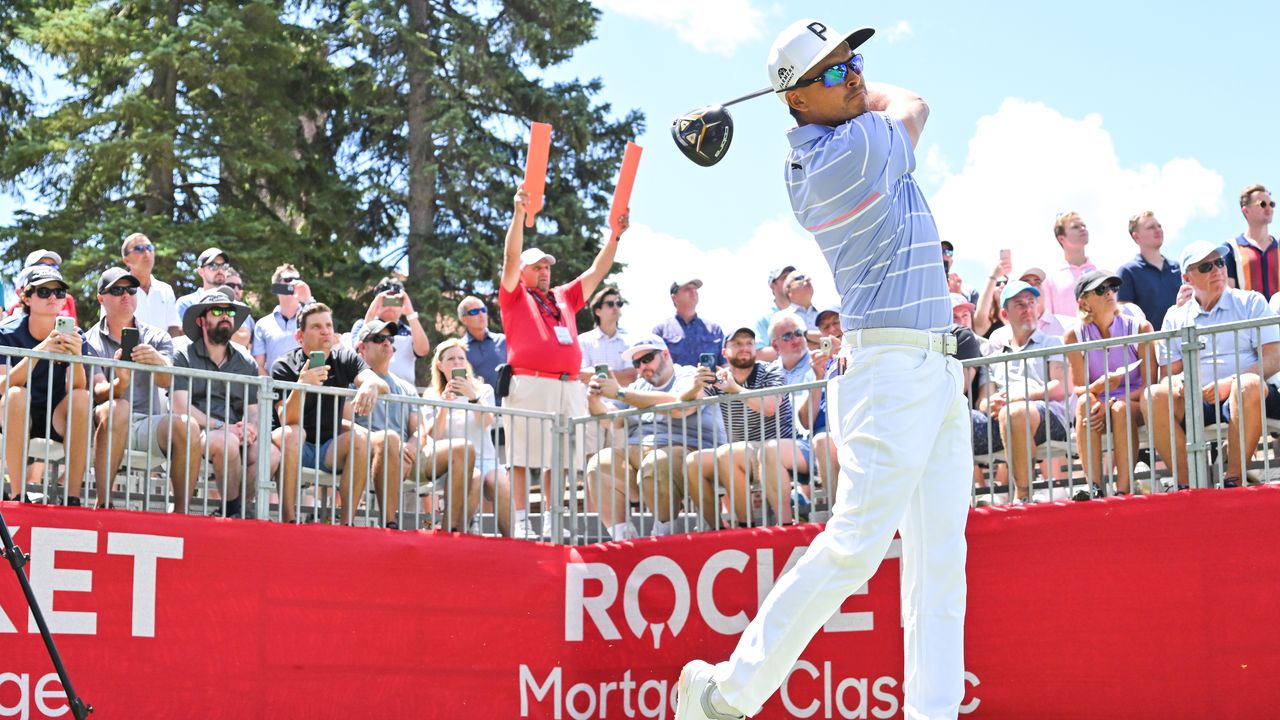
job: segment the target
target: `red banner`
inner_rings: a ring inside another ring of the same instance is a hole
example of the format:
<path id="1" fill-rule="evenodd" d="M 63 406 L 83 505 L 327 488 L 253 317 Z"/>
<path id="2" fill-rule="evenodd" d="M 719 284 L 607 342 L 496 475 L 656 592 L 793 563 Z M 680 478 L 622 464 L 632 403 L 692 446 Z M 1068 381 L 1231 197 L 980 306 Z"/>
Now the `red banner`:
<path id="1" fill-rule="evenodd" d="M 317 526 L 299 526 L 111 511 L 95 512 L 5 504 L 2 508 L 19 544 L 33 556 L 28 570 L 77 690 L 101 720 L 175 717 L 668 718 L 678 668 L 689 658 L 723 659 L 769 587 L 819 530 L 816 526 L 707 534 L 574 548 L 492 539 Z M 1280 487 L 1262 488 L 973 511 L 969 526 L 966 718 L 1270 718 L 1280 702 L 1280 631 L 1273 606 L 1280 592 Z M 760 717 L 885 718 L 901 716 L 902 658 L 896 542 L 880 572 L 827 623 Z M 0 718 L 70 718 L 59 683 L 9 570 L 0 571 Z"/>

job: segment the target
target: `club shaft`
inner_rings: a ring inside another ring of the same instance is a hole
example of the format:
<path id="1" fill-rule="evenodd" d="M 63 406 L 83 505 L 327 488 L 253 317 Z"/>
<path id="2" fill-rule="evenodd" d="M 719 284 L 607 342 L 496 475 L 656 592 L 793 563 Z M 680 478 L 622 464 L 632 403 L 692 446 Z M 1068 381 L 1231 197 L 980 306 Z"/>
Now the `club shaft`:
<path id="1" fill-rule="evenodd" d="M 767 87 L 751 93 L 747 95 L 743 96 L 721 103 L 722 108 L 741 102 L 774 92 L 773 87 Z"/>

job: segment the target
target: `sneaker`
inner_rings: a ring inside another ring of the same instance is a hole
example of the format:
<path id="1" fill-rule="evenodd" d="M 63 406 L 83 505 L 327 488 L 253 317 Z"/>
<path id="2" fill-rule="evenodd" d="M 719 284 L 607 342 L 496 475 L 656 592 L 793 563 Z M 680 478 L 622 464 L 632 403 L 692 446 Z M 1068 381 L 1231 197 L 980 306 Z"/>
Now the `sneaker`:
<path id="1" fill-rule="evenodd" d="M 684 666 L 679 677 L 677 691 L 677 705 L 675 713 L 675 720 L 741 720 L 745 717 L 740 714 L 726 714 L 718 711 L 711 705 L 711 693 L 716 689 L 712 676 L 714 667 L 705 661 L 694 660 Z"/>
<path id="2" fill-rule="evenodd" d="M 540 539 L 550 541 L 552 538 L 552 516 L 550 512 L 544 512 L 542 515 Z M 562 539 L 567 542 L 572 539 L 572 534 L 567 526 L 562 525 L 561 533 Z M 567 522 L 567 516 L 561 520 Z"/>
<path id="3" fill-rule="evenodd" d="M 537 540 L 541 539 L 539 535 L 533 528 L 528 518 L 515 520 L 512 530 L 512 537 L 516 539 L 531 540 Z"/>
<path id="4" fill-rule="evenodd" d="M 468 534 L 479 535 L 483 535 L 480 515 L 477 512 L 472 518 L 467 531 Z"/>

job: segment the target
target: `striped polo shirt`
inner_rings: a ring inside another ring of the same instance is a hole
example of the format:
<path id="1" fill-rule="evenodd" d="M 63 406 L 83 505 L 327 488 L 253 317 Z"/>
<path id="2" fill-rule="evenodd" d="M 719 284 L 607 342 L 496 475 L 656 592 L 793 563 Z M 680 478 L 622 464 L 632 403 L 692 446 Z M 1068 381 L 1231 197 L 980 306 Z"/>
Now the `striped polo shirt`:
<path id="1" fill-rule="evenodd" d="M 915 168 L 914 153 L 902 122 L 878 112 L 867 112 L 835 127 L 809 124 L 788 131 L 791 148 L 783 171 L 794 214 L 802 226 L 814 235 L 833 274 L 841 300 L 841 320 L 844 330 L 889 327 L 944 331 L 951 323 L 951 308 L 937 229 L 926 200 L 910 172 Z"/>
<path id="2" fill-rule="evenodd" d="M 730 442 L 769 440 L 783 438 L 794 438 L 792 405 L 788 394 L 782 394 L 774 415 L 765 417 L 740 399 L 720 403 L 720 411 Z M 750 390 L 783 386 L 783 376 L 778 370 L 761 362 L 756 362 L 749 377 L 742 385 L 743 389 Z M 703 391 L 708 396 L 728 395 L 714 384 Z"/>

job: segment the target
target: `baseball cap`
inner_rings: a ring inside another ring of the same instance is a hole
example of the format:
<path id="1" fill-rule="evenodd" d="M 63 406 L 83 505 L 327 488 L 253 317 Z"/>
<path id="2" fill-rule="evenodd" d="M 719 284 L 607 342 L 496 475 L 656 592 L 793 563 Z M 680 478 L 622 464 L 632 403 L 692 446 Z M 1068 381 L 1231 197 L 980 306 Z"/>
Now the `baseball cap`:
<path id="1" fill-rule="evenodd" d="M 796 269 L 793 265 L 786 265 L 784 266 L 770 271 L 768 277 L 768 283 L 772 284 L 780 277 Z"/>
<path id="2" fill-rule="evenodd" d="M 954 245 L 951 241 L 947 240 L 941 240 L 940 242 L 943 247 L 949 250 L 954 250 Z"/>
<path id="3" fill-rule="evenodd" d="M 549 259 L 552 266 L 557 262 L 555 257 L 535 247 L 526 249 L 521 253 L 520 258 L 522 267 L 526 267 L 538 263 L 544 258 Z"/>
<path id="4" fill-rule="evenodd" d="M 1074 290 L 1075 297 L 1079 299 L 1085 294 L 1110 281 L 1114 281 L 1115 285 L 1122 285 L 1123 281 L 1120 277 L 1098 270 L 1093 270 L 1085 273 L 1077 280 Z"/>
<path id="5" fill-rule="evenodd" d="M 814 323 L 815 327 L 821 325 L 825 317 L 831 314 L 839 315 L 840 311 L 839 307 L 831 307 L 820 311 L 815 318 Z"/>
<path id="6" fill-rule="evenodd" d="M 1229 245 L 1225 243 L 1216 244 L 1206 241 L 1196 241 L 1185 247 L 1180 256 L 1179 266 L 1184 274 L 1188 271 L 1190 267 L 1204 260 L 1216 251 L 1224 260 L 1229 250 Z"/>
<path id="7" fill-rule="evenodd" d="M 21 286 L 24 288 L 35 287 L 55 282 L 65 288 L 69 287 L 58 270 L 52 267 L 43 265 L 37 265 L 25 270 L 25 276 Z"/>
<path id="8" fill-rule="evenodd" d="M 950 298 L 953 311 L 958 308 L 962 307 L 966 307 L 971 311 L 975 309 L 975 305 L 964 295 L 959 293 L 951 293 Z"/>
<path id="9" fill-rule="evenodd" d="M 377 319 L 373 321 L 363 324 L 356 338 L 358 342 L 362 342 L 372 335 L 379 333 L 383 333 L 390 328 L 392 332 L 384 334 L 398 334 L 400 325 L 397 321 L 384 321 Z"/>
<path id="10" fill-rule="evenodd" d="M 231 256 L 219 248 L 212 247 L 205 250 L 199 255 L 197 265 L 201 268 L 221 255 L 226 263 L 231 263 Z"/>
<path id="11" fill-rule="evenodd" d="M 46 258 L 53 260 L 54 265 L 60 266 L 62 263 L 62 258 L 57 252 L 41 249 L 30 253 L 26 256 L 24 267 L 28 267 L 36 265 Z"/>
<path id="12" fill-rule="evenodd" d="M 851 49 L 856 49 L 873 35 L 875 30 L 869 27 L 863 27 L 846 36 L 822 23 L 811 19 L 801 19 L 789 26 L 777 36 L 769 52 L 767 63 L 769 79 L 777 97 L 785 104 L 784 91 L 794 86 L 797 81 L 842 43 L 847 42 Z"/>
<path id="13" fill-rule="evenodd" d="M 1025 291 L 1030 291 L 1035 297 L 1039 297 L 1041 293 L 1037 288 L 1024 281 L 1018 280 L 1013 280 L 1007 283 L 1000 296 L 1000 306 L 1004 307 L 1010 299 Z"/>
<path id="14" fill-rule="evenodd" d="M 672 282 L 670 289 L 670 294 L 674 295 L 682 287 L 692 284 L 697 288 L 701 288 L 704 282 L 699 279 L 694 278 L 692 279 Z"/>
<path id="15" fill-rule="evenodd" d="M 740 335 L 745 334 L 749 335 L 754 341 L 757 337 L 756 333 L 753 328 L 746 326 L 741 326 L 732 331 L 733 332 L 725 334 L 724 343 L 726 346 L 734 339 Z"/>
<path id="16" fill-rule="evenodd" d="M 665 340 L 655 334 L 643 334 L 633 338 L 626 348 L 621 354 L 622 359 L 626 362 L 631 362 L 636 355 L 640 355 L 652 350 L 668 350 Z"/>
<path id="17" fill-rule="evenodd" d="M 1028 275 L 1034 275 L 1039 277 L 1042 282 L 1047 279 L 1047 273 L 1042 268 L 1034 266 L 1030 266 L 1023 269 L 1011 277 L 1019 279 Z"/>
<path id="18" fill-rule="evenodd" d="M 102 274 L 97 284 L 97 293 L 102 294 L 122 279 L 128 279 L 131 285 L 135 287 L 140 286 L 140 281 L 126 270 L 118 267 L 112 267 Z"/>

